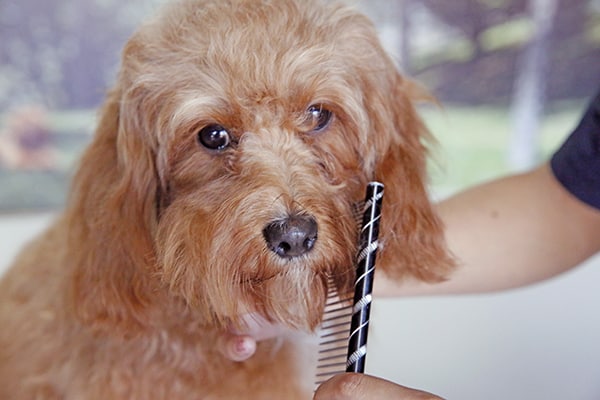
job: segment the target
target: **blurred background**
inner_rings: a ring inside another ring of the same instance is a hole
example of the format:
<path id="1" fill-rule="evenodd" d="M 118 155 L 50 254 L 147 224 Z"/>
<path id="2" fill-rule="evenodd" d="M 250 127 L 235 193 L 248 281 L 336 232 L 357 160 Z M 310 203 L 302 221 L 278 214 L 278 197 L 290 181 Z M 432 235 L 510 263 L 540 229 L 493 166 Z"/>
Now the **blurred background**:
<path id="1" fill-rule="evenodd" d="M 428 88 L 440 101 L 442 107 L 423 106 L 422 114 L 439 143 L 434 149 L 430 168 L 432 196 L 441 198 L 466 187 L 501 175 L 527 169 L 547 158 L 575 126 L 587 102 L 600 86 L 600 0 L 353 0 L 353 4 L 372 17 L 384 43 L 402 71 Z M 402 383 L 430 390 L 452 399 L 600 399 L 600 316 L 600 260 L 592 260 L 575 271 L 536 286 L 499 294 L 447 298 L 380 300 L 376 303 L 368 370 Z M 22 243 L 43 228 L 64 203 L 69 181 L 80 153 L 93 135 L 96 111 L 116 75 L 121 49 L 129 34 L 165 0 L 0 0 L 0 270 L 6 268 Z"/>

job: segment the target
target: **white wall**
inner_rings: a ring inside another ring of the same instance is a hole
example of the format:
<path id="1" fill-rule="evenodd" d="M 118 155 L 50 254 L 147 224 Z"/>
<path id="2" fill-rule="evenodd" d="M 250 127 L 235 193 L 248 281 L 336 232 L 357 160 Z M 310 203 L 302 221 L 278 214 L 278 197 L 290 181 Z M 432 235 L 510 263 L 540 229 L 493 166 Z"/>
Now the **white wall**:
<path id="1" fill-rule="evenodd" d="M 498 400 L 533 399 L 556 400 L 600 400 L 600 255 L 580 267 L 558 278 L 530 287 L 499 294 L 381 301 L 373 305 L 373 318 L 367 362 L 367 371 L 406 385 L 423 388 L 451 399 L 464 400 L 475 399 Z"/>

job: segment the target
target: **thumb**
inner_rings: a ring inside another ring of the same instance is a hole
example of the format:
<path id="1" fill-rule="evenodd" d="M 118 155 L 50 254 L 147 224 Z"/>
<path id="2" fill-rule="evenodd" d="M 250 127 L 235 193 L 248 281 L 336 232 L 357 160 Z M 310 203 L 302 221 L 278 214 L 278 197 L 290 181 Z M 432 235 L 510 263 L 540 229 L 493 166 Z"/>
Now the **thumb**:
<path id="1" fill-rule="evenodd" d="M 441 398 L 430 393 L 408 388 L 383 379 L 367 375 L 346 373 L 335 376 L 321 385 L 315 393 L 314 400 L 374 400 L 378 399 L 417 400 L 442 400 Z"/>

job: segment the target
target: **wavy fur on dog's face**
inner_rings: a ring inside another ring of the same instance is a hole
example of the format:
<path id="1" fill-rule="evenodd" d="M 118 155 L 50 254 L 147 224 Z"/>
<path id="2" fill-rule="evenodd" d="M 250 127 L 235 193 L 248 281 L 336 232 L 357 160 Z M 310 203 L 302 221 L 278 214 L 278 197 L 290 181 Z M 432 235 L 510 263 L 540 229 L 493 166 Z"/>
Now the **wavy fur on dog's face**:
<path id="1" fill-rule="evenodd" d="M 256 311 L 268 318 L 296 328 L 313 329 L 319 322 L 326 295 L 327 276 L 332 276 L 342 291 L 351 283 L 357 232 L 354 205 L 362 199 L 366 182 L 375 178 L 387 184 L 381 237 L 385 246 L 378 259 L 381 270 L 397 278 L 406 273 L 427 280 L 442 279 L 449 264 L 441 237 L 441 225 L 429 206 L 424 187 L 425 151 L 421 141 L 426 133 L 410 102 L 417 92 L 398 72 L 379 44 L 372 24 L 358 13 L 336 5 L 322 6 L 311 0 L 185 0 L 169 7 L 162 17 L 142 27 L 126 45 L 119 81 L 107 100 L 95 140 L 82 162 L 71 201 L 71 217 L 88 223 L 72 232 L 74 243 L 96 243 L 97 248 L 81 253 L 74 291 L 80 316 L 97 324 L 152 325 L 153 309 L 179 304 L 204 323 L 223 327 L 245 312 Z M 272 222 L 299 215 L 313 218 L 319 230 L 312 249 L 296 257 L 282 257 L 271 250 L 263 231 Z"/>

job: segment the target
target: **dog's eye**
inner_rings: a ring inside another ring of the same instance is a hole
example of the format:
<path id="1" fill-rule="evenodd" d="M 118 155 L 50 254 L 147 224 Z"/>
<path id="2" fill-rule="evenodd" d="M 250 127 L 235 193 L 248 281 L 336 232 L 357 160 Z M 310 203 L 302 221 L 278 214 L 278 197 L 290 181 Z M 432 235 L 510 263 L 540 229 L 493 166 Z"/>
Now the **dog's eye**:
<path id="1" fill-rule="evenodd" d="M 322 105 L 314 105 L 309 107 L 307 111 L 310 129 L 313 132 L 320 132 L 326 128 L 329 124 L 333 116 L 333 113 Z"/>
<path id="2" fill-rule="evenodd" d="M 231 141 L 229 133 L 223 126 L 216 124 L 211 124 L 201 129 L 198 133 L 198 141 L 205 147 L 209 149 L 216 150 L 221 150 L 229 146 Z"/>

